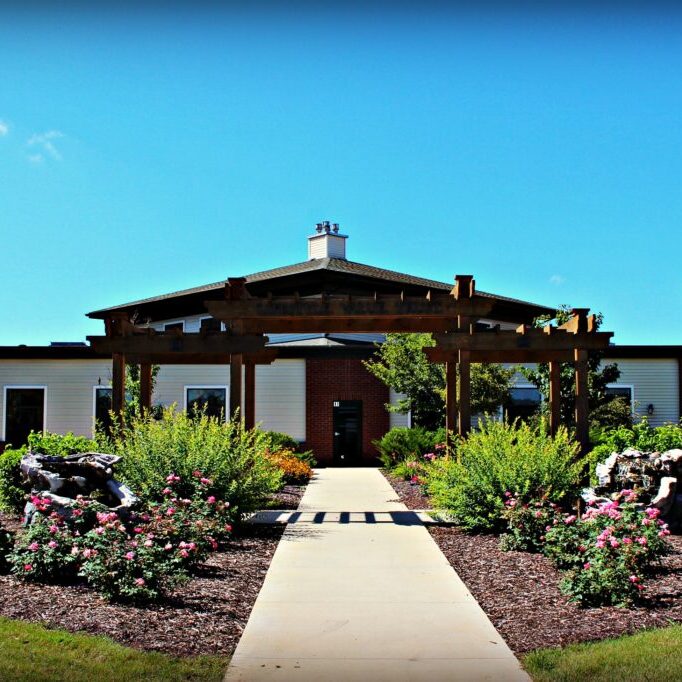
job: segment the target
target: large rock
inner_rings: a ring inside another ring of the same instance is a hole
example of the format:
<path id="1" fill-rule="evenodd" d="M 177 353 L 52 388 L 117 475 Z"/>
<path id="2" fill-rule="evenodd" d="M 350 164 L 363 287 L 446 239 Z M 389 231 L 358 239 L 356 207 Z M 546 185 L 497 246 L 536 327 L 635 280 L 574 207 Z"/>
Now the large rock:
<path id="1" fill-rule="evenodd" d="M 65 457 L 56 457 L 30 452 L 21 459 L 20 468 L 24 476 L 31 486 L 33 492 L 51 500 L 52 506 L 66 517 L 70 516 L 75 500 L 79 495 L 85 498 L 96 497 L 97 501 L 110 507 L 113 511 L 125 513 L 137 504 L 138 499 L 128 487 L 113 478 L 113 468 L 121 458 L 113 455 L 93 452 L 75 454 Z M 35 513 L 34 504 L 28 502 L 24 512 L 28 524 Z"/>
<path id="2" fill-rule="evenodd" d="M 675 501 L 675 496 L 677 488 L 677 478 L 673 477 L 662 477 L 657 495 L 652 499 L 651 504 L 660 510 L 662 515 L 667 515 L 671 510 Z"/>

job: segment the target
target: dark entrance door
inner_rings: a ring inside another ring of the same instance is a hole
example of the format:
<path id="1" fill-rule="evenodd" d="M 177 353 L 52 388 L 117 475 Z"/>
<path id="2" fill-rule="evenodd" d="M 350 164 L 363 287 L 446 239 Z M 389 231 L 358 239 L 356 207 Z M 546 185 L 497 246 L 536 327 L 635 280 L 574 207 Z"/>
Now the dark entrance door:
<path id="1" fill-rule="evenodd" d="M 350 466 L 360 464 L 362 457 L 362 401 L 349 400 L 345 401 L 333 401 L 334 452 L 334 462 L 338 465 Z"/>
<path id="2" fill-rule="evenodd" d="M 45 394 L 43 388 L 6 388 L 5 423 L 5 441 L 16 447 L 26 444 L 30 431 L 44 431 L 44 402 Z"/>

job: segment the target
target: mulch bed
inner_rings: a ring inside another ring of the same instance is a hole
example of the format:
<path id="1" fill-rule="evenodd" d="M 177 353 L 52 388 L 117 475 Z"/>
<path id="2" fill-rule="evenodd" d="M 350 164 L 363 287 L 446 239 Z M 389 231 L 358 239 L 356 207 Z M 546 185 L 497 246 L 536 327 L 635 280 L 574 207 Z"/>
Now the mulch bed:
<path id="1" fill-rule="evenodd" d="M 682 536 L 670 536 L 674 550 L 672 554 L 663 558 L 662 565 L 647 582 L 646 597 L 643 605 L 632 608 L 605 607 L 584 609 L 568 602 L 558 587 L 561 575 L 544 556 L 520 552 L 502 552 L 499 548 L 499 535 L 470 535 L 453 526 L 432 526 L 428 530 L 444 554 L 514 652 L 520 654 L 539 648 L 564 646 L 571 643 L 590 641 L 632 633 L 642 628 L 666 626 L 670 621 L 682 622 Z M 417 486 L 387 477 L 404 503 L 411 508 L 430 509 L 429 499 L 414 490 Z"/>
<path id="2" fill-rule="evenodd" d="M 399 499 L 411 510 L 416 510 L 431 509 L 431 503 L 428 497 L 424 494 L 421 486 L 395 477 L 384 471 L 384 475 L 391 485 L 397 494 Z"/>
<path id="3" fill-rule="evenodd" d="M 305 491 L 306 485 L 286 485 L 282 490 L 271 495 L 268 506 L 272 509 L 289 510 L 296 510 Z"/>
<path id="4" fill-rule="evenodd" d="M 23 582 L 12 576 L 0 576 L 0 616 L 29 621 L 74 632 L 107 635 L 119 643 L 139 649 L 161 651 L 177 656 L 208 654 L 231 655 L 241 636 L 284 528 L 267 526 L 247 526 L 227 546 L 225 550 L 211 555 L 196 577 L 177 589 L 161 604 L 148 607 L 139 607 L 109 603 L 94 591 L 83 585 L 40 585 Z M 2 515 L 3 522 L 10 526 L 12 520 Z"/>

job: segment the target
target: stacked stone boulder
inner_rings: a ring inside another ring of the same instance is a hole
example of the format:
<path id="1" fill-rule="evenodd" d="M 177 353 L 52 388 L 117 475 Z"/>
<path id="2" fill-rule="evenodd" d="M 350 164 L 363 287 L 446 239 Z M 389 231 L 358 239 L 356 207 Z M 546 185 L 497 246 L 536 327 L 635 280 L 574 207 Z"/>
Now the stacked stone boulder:
<path id="1" fill-rule="evenodd" d="M 598 483 L 593 490 L 586 491 L 586 499 L 606 498 L 624 489 L 635 489 L 638 493 L 638 499 L 643 506 L 653 506 L 660 510 L 662 516 L 672 525 L 679 527 L 682 523 L 682 449 L 674 449 L 663 452 L 643 452 L 633 449 L 628 449 L 621 453 L 614 452 L 604 462 L 597 465 L 596 472 Z"/>

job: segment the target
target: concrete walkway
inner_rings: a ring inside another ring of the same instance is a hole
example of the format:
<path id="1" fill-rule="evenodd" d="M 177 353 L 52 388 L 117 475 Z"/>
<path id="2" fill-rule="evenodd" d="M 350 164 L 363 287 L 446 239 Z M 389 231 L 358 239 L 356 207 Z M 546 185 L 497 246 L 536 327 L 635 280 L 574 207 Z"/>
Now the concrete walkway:
<path id="1" fill-rule="evenodd" d="M 378 469 L 318 469 L 299 506 L 299 515 L 287 526 L 226 676 L 227 681 L 255 682 L 263 680 L 333 682 L 437 682 L 455 680 L 529 680 L 521 666 L 425 529 L 419 518 L 393 499 L 397 496 Z"/>

